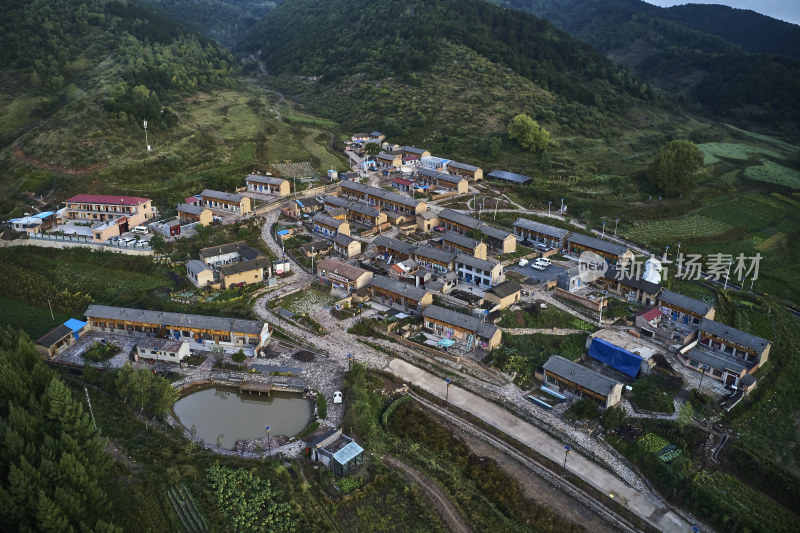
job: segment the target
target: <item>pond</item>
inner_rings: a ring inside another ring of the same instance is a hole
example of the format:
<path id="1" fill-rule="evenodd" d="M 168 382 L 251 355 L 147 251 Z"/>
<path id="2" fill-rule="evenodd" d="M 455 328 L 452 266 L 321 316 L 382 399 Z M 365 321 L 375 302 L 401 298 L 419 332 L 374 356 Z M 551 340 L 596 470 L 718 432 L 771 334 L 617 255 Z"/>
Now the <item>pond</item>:
<path id="1" fill-rule="evenodd" d="M 309 424 L 313 411 L 311 400 L 298 394 L 279 392 L 272 392 L 270 396 L 254 393 L 241 393 L 238 389 L 230 387 L 214 387 L 191 393 L 177 401 L 172 408 L 177 418 L 189 431 L 194 426 L 197 438 L 216 445 L 218 437 L 222 434 L 221 447 L 229 449 L 233 448 L 237 440 L 265 438 L 264 426 L 271 426 L 270 436 L 294 436 Z"/>

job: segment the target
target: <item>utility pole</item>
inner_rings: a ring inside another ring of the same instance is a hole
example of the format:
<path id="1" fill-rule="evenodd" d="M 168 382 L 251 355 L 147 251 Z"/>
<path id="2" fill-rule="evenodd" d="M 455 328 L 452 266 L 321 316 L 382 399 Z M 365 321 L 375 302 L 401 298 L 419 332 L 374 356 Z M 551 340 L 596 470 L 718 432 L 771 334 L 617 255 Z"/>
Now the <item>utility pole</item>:
<path id="1" fill-rule="evenodd" d="M 728 269 L 727 269 L 726 273 L 726 277 L 723 289 L 724 291 L 725 289 L 726 291 L 729 278 L 729 274 L 731 266 L 733 261 L 732 258 L 729 261 Z"/>
<path id="2" fill-rule="evenodd" d="M 617 228 L 619 220 L 619 217 L 618 217 L 616 218 L 615 219 L 615 224 L 614 235 L 616 238 L 617 232 Z"/>
<path id="3" fill-rule="evenodd" d="M 451 385 L 451 381 L 450 377 L 445 379 L 446 387 L 446 406 L 449 406 L 449 389 Z"/>
<path id="4" fill-rule="evenodd" d="M 565 457 L 562 469 L 562 477 L 564 477 L 565 473 L 567 457 L 571 451 L 571 446 L 566 444 L 564 445 L 565 453 Z"/>
<path id="5" fill-rule="evenodd" d="M 88 392 L 88 388 L 84 388 L 87 401 L 87 402 L 95 431 L 97 430 L 95 417 L 94 416 L 92 407 L 90 399 Z"/>
<path id="6" fill-rule="evenodd" d="M 496 220 L 497 209 L 499 204 L 499 199 L 496 199 L 496 206 L 494 211 L 493 220 Z"/>
<path id="7" fill-rule="evenodd" d="M 51 315 L 51 320 L 55 321 L 54 320 L 54 315 L 52 309 L 51 303 L 49 299 L 48 300 L 48 304 Z"/>
<path id="8" fill-rule="evenodd" d="M 146 141 L 146 147 L 147 153 L 151 151 L 148 139 L 147 129 L 148 125 L 148 123 L 146 119 L 144 119 L 143 123 L 144 131 L 145 129 Z"/>
<path id="9" fill-rule="evenodd" d="M 270 426 L 266 424 L 265 428 L 265 432 L 267 436 L 268 452 L 268 456 L 272 457 L 271 456 L 271 449 L 270 430 Z"/>

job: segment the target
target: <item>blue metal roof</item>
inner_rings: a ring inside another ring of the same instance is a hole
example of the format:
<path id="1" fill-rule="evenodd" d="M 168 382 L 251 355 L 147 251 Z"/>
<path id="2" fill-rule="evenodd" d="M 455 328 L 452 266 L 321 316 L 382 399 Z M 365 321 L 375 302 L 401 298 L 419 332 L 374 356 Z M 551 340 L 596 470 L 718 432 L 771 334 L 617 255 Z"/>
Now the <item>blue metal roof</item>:
<path id="1" fill-rule="evenodd" d="M 296 203 L 302 208 L 304 208 L 305 207 L 303 203 L 299 200 L 296 200 Z"/>
<path id="2" fill-rule="evenodd" d="M 363 448 L 354 441 L 347 444 L 333 455 L 333 459 L 340 464 L 344 465 L 359 455 L 364 452 Z"/>
<path id="3" fill-rule="evenodd" d="M 277 235 L 286 235 L 290 233 L 289 230 L 279 230 L 278 232 L 277 230 Z"/>
<path id="4" fill-rule="evenodd" d="M 82 321 L 75 319 L 69 319 L 63 324 L 70 328 L 74 332 L 79 330 L 83 328 L 87 325 L 87 322 Z"/>
<path id="5" fill-rule="evenodd" d="M 37 214 L 33 215 L 33 218 L 45 218 L 54 214 L 54 212 L 52 211 L 47 211 L 45 212 L 41 212 Z"/>
<path id="6" fill-rule="evenodd" d="M 517 183 L 526 183 L 532 180 L 532 178 L 523 175 L 517 174 L 503 170 L 496 170 L 488 174 L 488 177 L 494 178 Z"/>

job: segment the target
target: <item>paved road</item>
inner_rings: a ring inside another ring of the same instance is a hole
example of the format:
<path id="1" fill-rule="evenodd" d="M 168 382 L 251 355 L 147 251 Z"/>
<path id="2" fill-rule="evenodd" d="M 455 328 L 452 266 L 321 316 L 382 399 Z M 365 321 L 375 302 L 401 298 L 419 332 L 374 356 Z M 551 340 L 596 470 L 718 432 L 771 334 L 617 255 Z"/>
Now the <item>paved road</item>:
<path id="1" fill-rule="evenodd" d="M 692 525 L 676 514 L 652 496 L 634 489 L 599 465 L 576 453 L 570 453 L 566 466 L 568 470 L 605 494 L 611 494 L 624 506 L 663 532 L 683 532 L 690 531 Z M 527 444 L 539 453 L 557 463 L 562 463 L 565 455 L 564 444 L 498 406 L 466 390 L 456 387 L 450 387 L 449 402 L 463 410 L 470 413 L 519 441 Z M 442 379 L 401 360 L 395 358 L 387 365 L 386 370 L 402 379 L 413 383 L 427 391 L 442 398 L 445 396 L 445 387 Z"/>

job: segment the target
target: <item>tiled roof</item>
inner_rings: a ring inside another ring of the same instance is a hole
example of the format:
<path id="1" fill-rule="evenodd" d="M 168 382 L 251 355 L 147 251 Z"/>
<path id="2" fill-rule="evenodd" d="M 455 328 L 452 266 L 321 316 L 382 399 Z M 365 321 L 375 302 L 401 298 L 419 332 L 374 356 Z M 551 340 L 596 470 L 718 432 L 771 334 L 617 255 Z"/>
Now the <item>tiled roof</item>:
<path id="1" fill-rule="evenodd" d="M 325 270 L 329 273 L 334 273 L 344 277 L 351 281 L 355 281 L 362 275 L 369 272 L 349 263 L 333 258 L 326 258 L 318 263 L 318 270 Z"/>
<path id="2" fill-rule="evenodd" d="M 699 344 L 690 350 L 685 356 L 689 358 L 697 361 L 702 364 L 707 365 L 714 369 L 721 370 L 729 369 L 739 374 L 748 367 L 743 360 L 739 360 L 722 352 L 710 350 Z"/>
<path id="3" fill-rule="evenodd" d="M 648 322 L 653 320 L 661 316 L 661 311 L 657 308 L 651 308 L 653 309 L 645 310 L 637 315 L 644 318 Z"/>
<path id="4" fill-rule="evenodd" d="M 57 327 L 39 339 L 36 344 L 47 347 L 49 348 L 65 337 L 73 334 L 72 329 L 63 324 Z"/>
<path id="5" fill-rule="evenodd" d="M 212 270 L 207 264 L 199 260 L 194 259 L 187 262 L 186 265 L 187 270 L 196 276 L 202 272 L 207 270 L 210 271 Z"/>
<path id="6" fill-rule="evenodd" d="M 399 240 L 382 235 L 381 235 L 374 239 L 373 244 L 376 246 L 382 246 L 392 251 L 399 252 L 405 255 L 413 255 L 417 247 Z"/>
<path id="7" fill-rule="evenodd" d="M 366 215 L 372 217 L 377 217 L 380 215 L 380 211 L 377 209 L 361 202 L 351 202 L 347 209 L 354 212 Z"/>
<path id="8" fill-rule="evenodd" d="M 403 146 L 402 149 L 403 152 L 413 153 L 419 155 L 423 154 L 423 153 L 429 151 L 427 150 L 411 146 Z"/>
<path id="9" fill-rule="evenodd" d="M 565 358 L 557 355 L 552 355 L 543 365 L 545 370 L 554 374 L 566 380 L 577 384 L 591 391 L 607 397 L 618 383 L 613 379 Z"/>
<path id="10" fill-rule="evenodd" d="M 422 313 L 423 317 L 440 321 L 444 323 L 460 327 L 475 333 L 483 322 L 480 318 L 468 315 L 435 305 L 429 305 Z"/>
<path id="11" fill-rule="evenodd" d="M 355 239 L 347 235 L 341 233 L 337 233 L 333 240 L 333 242 L 343 246 L 349 246 Z"/>
<path id="12" fill-rule="evenodd" d="M 236 253 L 248 260 L 253 258 L 259 255 L 259 253 L 248 245 L 245 241 L 240 241 L 236 242 L 223 244 L 202 249 L 199 252 L 199 257 L 203 259 L 232 253 Z"/>
<path id="13" fill-rule="evenodd" d="M 260 183 L 274 185 L 280 185 L 287 181 L 282 178 L 271 176 L 266 176 L 251 174 L 247 176 L 246 181 L 249 182 Z"/>
<path id="14" fill-rule="evenodd" d="M 328 195 L 323 198 L 323 203 L 327 205 L 346 208 L 352 201 L 345 198 L 329 195 Z"/>
<path id="15" fill-rule="evenodd" d="M 454 256 L 451 252 L 427 245 L 420 245 L 414 253 L 416 259 L 417 258 L 421 257 L 444 263 L 449 263 L 453 261 Z"/>
<path id="16" fill-rule="evenodd" d="M 122 320 L 177 327 L 208 329 L 238 333 L 259 334 L 263 327 L 263 322 L 257 321 L 232 318 L 204 316 L 181 313 L 154 311 L 92 304 L 85 313 L 86 317 L 92 319 Z"/>
<path id="17" fill-rule="evenodd" d="M 658 299 L 660 303 L 665 303 L 673 305 L 692 312 L 703 317 L 711 310 L 712 306 L 694 298 L 666 289 L 664 289 L 660 294 Z"/>
<path id="18" fill-rule="evenodd" d="M 480 241 L 453 231 L 449 231 L 444 233 L 442 237 L 444 243 L 446 244 L 451 243 L 465 248 L 469 248 L 474 250 L 480 243 Z"/>
<path id="19" fill-rule="evenodd" d="M 452 167 L 471 172 L 475 172 L 480 169 L 479 167 L 458 162 L 454 161 L 450 161 L 447 166 Z"/>
<path id="20" fill-rule="evenodd" d="M 442 219 L 446 219 L 456 224 L 464 226 L 471 229 L 477 229 L 484 223 L 470 216 L 448 208 L 442 211 L 438 216 Z"/>
<path id="21" fill-rule="evenodd" d="M 604 240 L 577 233 L 574 233 L 569 237 L 568 242 L 578 244 L 590 248 L 602 251 L 613 255 L 620 256 L 624 255 L 628 251 L 627 247 Z"/>
<path id="22" fill-rule="evenodd" d="M 218 270 L 225 276 L 229 276 L 246 272 L 248 272 L 260 269 L 267 269 L 271 267 L 271 262 L 266 256 L 252 260 L 244 261 L 229 264 L 221 266 Z"/>
<path id="23" fill-rule="evenodd" d="M 312 219 L 313 222 L 319 223 L 329 227 L 338 228 L 347 222 L 332 217 L 324 213 L 317 213 Z"/>
<path id="24" fill-rule="evenodd" d="M 204 198 L 209 198 L 231 202 L 236 203 L 240 203 L 242 199 L 242 195 L 207 189 L 202 192 L 201 196 Z"/>
<path id="25" fill-rule="evenodd" d="M 137 206 L 151 201 L 149 198 L 131 197 L 112 195 L 104 195 L 78 194 L 66 200 L 66 202 L 74 202 L 116 205 Z"/>
<path id="26" fill-rule="evenodd" d="M 491 293 L 502 299 L 521 291 L 522 289 L 521 285 L 514 281 L 506 281 L 492 288 L 485 292 Z"/>
<path id="27" fill-rule="evenodd" d="M 565 229 L 556 227 L 522 218 L 518 218 L 514 223 L 514 227 L 518 227 L 532 231 L 541 234 L 553 237 L 560 239 L 568 235 L 569 231 Z"/>
<path id="28" fill-rule="evenodd" d="M 658 294 L 661 289 L 659 284 L 647 281 L 637 277 L 634 277 L 632 272 L 619 268 L 609 267 L 603 275 L 605 279 L 617 281 L 623 285 L 652 294 Z"/>
<path id="29" fill-rule="evenodd" d="M 200 215 L 204 211 L 208 208 L 206 208 L 201 206 L 197 206 L 188 204 L 182 204 L 177 207 L 177 210 L 180 214 L 182 212 L 196 215 Z"/>
<path id="30" fill-rule="evenodd" d="M 770 341 L 749 333 L 732 327 L 722 323 L 707 319 L 702 319 L 699 328 L 702 332 L 708 333 L 742 346 L 753 349 L 760 352 L 766 348 L 770 343 Z"/>
<path id="31" fill-rule="evenodd" d="M 502 241 L 506 239 L 510 236 L 513 237 L 513 234 L 505 230 L 486 224 L 484 224 L 478 228 L 479 231 L 488 237 L 494 238 Z"/>
<path id="32" fill-rule="evenodd" d="M 420 301 L 428 291 L 418 287 L 382 276 L 374 276 L 370 284 L 372 286 L 378 287 L 387 291 L 404 296 L 416 301 Z"/>
<path id="33" fill-rule="evenodd" d="M 455 260 L 455 264 L 461 264 L 491 272 L 498 264 L 487 260 L 477 258 L 473 256 L 465 254 L 460 254 Z"/>

